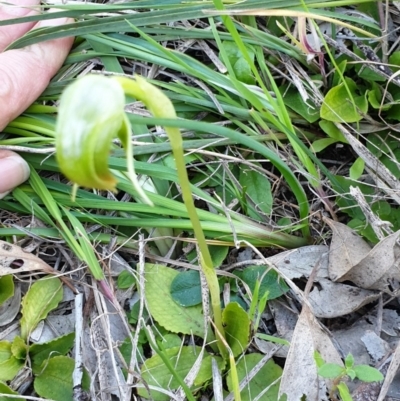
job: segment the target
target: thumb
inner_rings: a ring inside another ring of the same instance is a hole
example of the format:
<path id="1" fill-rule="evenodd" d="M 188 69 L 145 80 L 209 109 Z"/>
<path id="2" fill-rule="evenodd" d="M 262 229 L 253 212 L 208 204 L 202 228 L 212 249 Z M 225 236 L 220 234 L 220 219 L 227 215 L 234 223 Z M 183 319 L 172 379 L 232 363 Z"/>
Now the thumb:
<path id="1" fill-rule="evenodd" d="M 30 172 L 29 167 L 27 163 L 22 157 L 15 153 L 11 151 L 5 150 L 0 150 L 0 200 L 10 191 L 20 184 L 28 179 Z"/>

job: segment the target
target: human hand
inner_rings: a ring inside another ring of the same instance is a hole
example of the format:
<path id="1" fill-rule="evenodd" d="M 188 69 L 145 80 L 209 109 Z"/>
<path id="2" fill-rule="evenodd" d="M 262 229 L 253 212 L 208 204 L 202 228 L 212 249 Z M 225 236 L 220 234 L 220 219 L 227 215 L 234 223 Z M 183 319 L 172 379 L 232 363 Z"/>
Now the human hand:
<path id="1" fill-rule="evenodd" d="M 30 30 L 41 27 L 62 25 L 73 21 L 67 17 L 54 20 L 41 21 L 37 23 L 31 22 L 21 24 L 4 26 L 0 27 L 0 67 L 0 130 L 4 128 L 8 123 L 19 115 L 37 99 L 47 86 L 64 61 L 73 43 L 73 38 L 64 38 L 35 44 L 25 48 L 3 51 L 7 46 Z M 16 153 L 6 150 L 0 150 L 0 199 L 15 187 L 25 181 L 29 176 L 29 168 L 26 162 Z M 0 20 L 9 19 L 31 15 L 37 13 L 31 7 L 38 5 L 41 0 L 6 0 L 6 5 L 0 3 Z"/>

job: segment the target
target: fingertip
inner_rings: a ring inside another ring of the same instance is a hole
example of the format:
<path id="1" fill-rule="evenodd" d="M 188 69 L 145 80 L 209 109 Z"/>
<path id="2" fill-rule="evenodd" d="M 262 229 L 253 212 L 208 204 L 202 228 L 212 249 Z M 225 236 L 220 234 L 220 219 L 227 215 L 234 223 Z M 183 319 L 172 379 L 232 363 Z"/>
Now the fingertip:
<path id="1" fill-rule="evenodd" d="M 0 199 L 2 199 L 6 194 L 25 181 L 29 178 L 30 172 L 29 166 L 25 160 L 22 157 L 15 153 L 7 150 L 0 150 Z"/>

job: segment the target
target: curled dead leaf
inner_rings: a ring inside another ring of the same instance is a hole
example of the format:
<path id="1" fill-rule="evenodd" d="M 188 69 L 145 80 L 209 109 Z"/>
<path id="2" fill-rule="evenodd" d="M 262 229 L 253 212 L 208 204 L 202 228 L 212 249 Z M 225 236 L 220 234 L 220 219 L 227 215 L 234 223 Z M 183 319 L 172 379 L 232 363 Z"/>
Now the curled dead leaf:
<path id="1" fill-rule="evenodd" d="M 352 286 L 339 283 L 334 283 L 329 280 L 323 279 L 318 280 L 319 285 L 314 287 L 308 298 L 316 317 L 323 318 L 332 318 L 342 316 L 355 311 L 365 305 L 376 300 L 379 296 L 378 292 L 362 289 Z"/>
<path id="2" fill-rule="evenodd" d="M 287 401 L 297 401 L 303 399 L 319 401 L 325 399 L 324 395 L 324 391 L 320 391 L 322 379 L 318 375 L 318 370 L 314 358 L 314 352 L 318 351 L 324 360 L 333 363 L 343 365 L 342 361 L 338 352 L 333 345 L 327 333 L 323 331 L 309 307 L 304 303 L 302 310 L 295 328 L 282 377 L 279 392 L 279 397 L 284 394 L 287 394 Z"/>
<path id="3" fill-rule="evenodd" d="M 59 273 L 41 259 L 30 253 L 26 252 L 20 247 L 10 243 L 0 240 L 0 276 L 11 274 L 15 274 L 27 272 L 40 271 L 49 274 L 57 274 Z M 76 290 L 66 278 L 61 276 L 60 278 L 74 293 Z"/>

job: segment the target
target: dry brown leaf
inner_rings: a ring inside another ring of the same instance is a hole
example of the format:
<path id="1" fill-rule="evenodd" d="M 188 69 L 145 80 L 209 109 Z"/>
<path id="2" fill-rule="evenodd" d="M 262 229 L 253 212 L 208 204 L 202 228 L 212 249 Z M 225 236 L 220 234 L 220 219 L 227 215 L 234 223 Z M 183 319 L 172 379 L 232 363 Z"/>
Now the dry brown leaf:
<path id="1" fill-rule="evenodd" d="M 372 248 L 354 231 L 345 225 L 326 218 L 323 220 L 329 225 L 332 230 L 333 234 L 330 250 L 329 259 L 329 276 L 332 281 L 343 281 L 342 276 L 344 275 L 365 257 Z"/>
<path id="2" fill-rule="evenodd" d="M 309 401 L 320 401 L 326 398 L 324 394 L 320 394 L 320 385 L 323 379 L 318 376 L 317 370 L 317 366 L 314 359 L 314 352 L 318 351 L 326 362 L 332 363 L 336 363 L 342 366 L 343 364 L 339 354 L 333 345 L 328 335 L 322 329 L 308 306 L 304 304 L 295 329 L 286 361 L 280 385 L 279 396 L 287 393 L 287 401 L 297 401 L 303 399 L 303 397 Z"/>
<path id="3" fill-rule="evenodd" d="M 341 281 L 349 280 L 353 282 L 361 288 L 368 289 L 372 289 L 390 292 L 388 287 L 393 280 L 400 281 L 400 272 L 399 268 L 400 258 L 400 248 L 397 242 L 400 230 L 381 241 L 361 260 L 351 269 L 346 274 L 341 277 Z"/>
<path id="4" fill-rule="evenodd" d="M 57 274 L 59 273 L 46 263 L 44 261 L 30 253 L 26 252 L 20 247 L 0 240 L 0 276 L 9 275 L 27 272 L 40 271 L 50 274 Z M 76 292 L 75 288 L 72 285 L 65 277 L 60 276 L 60 278 L 72 291 Z"/>
<path id="5" fill-rule="evenodd" d="M 382 401 L 384 400 L 395 375 L 397 372 L 400 365 L 400 342 L 399 342 L 394 353 L 388 369 L 386 374 L 385 379 L 382 385 L 380 393 L 378 398 L 377 401 Z"/>
<path id="6" fill-rule="evenodd" d="M 309 295 L 308 299 L 313 309 L 315 316 L 321 318 L 332 318 L 342 316 L 352 312 L 369 303 L 374 301 L 379 297 L 379 293 L 372 291 L 362 289 L 339 283 L 334 283 L 329 280 L 323 279 L 318 280 L 319 286 L 315 285 L 312 291 Z"/>
<path id="7" fill-rule="evenodd" d="M 328 261 L 329 247 L 322 245 L 312 245 L 301 247 L 296 249 L 283 252 L 267 258 L 268 262 L 272 263 L 275 267 L 287 277 L 291 279 L 303 277 L 309 277 L 311 273 L 316 266 L 319 267 L 316 273 L 316 279 L 328 277 Z"/>
<path id="8" fill-rule="evenodd" d="M 54 269 L 42 260 L 30 253 L 26 252 L 21 248 L 15 245 L 0 240 L 0 276 L 35 271 L 42 271 L 47 273 L 54 274 Z"/>

